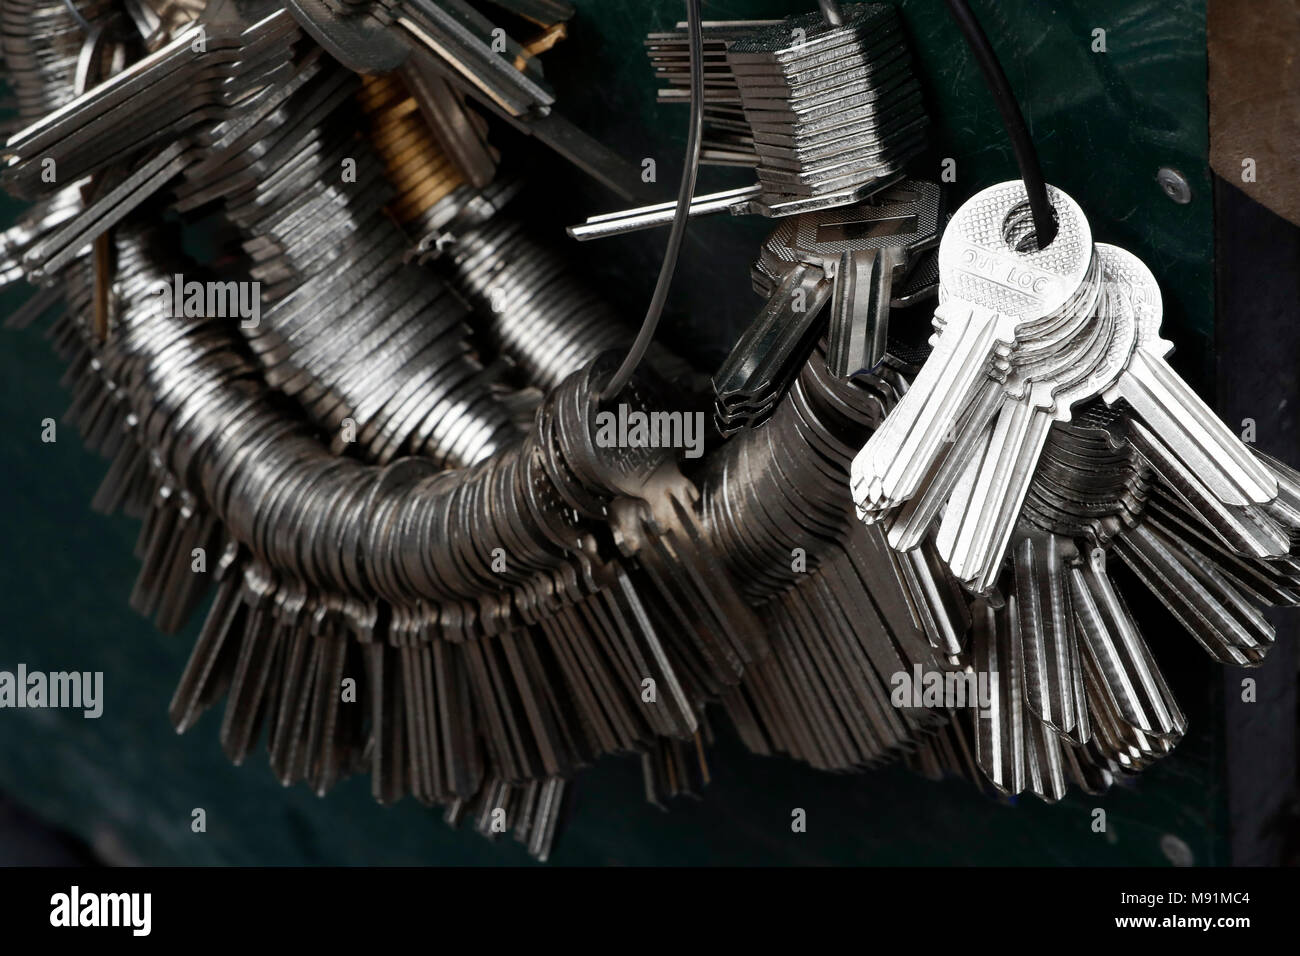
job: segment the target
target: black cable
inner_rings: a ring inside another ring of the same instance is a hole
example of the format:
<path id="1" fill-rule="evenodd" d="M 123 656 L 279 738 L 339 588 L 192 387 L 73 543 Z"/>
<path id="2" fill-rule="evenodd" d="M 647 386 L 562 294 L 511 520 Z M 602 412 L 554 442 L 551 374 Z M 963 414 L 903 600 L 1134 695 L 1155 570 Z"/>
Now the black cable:
<path id="1" fill-rule="evenodd" d="M 965 0 L 946 0 L 948 8 L 976 59 L 1001 115 L 1024 183 L 1034 224 L 1038 248 L 1046 248 L 1057 235 L 1057 223 L 1049 201 L 1038 157 L 1023 116 L 1001 65 L 978 21 Z"/>
<path id="2" fill-rule="evenodd" d="M 642 326 L 626 357 L 601 396 L 602 402 L 616 397 L 626 385 L 644 357 L 652 341 L 663 311 L 681 249 L 688 220 L 689 207 L 694 194 L 699 166 L 703 121 L 704 75 L 702 52 L 702 32 L 700 0 L 687 0 L 691 90 L 690 105 L 690 120 L 685 161 L 674 218 L 658 280 Z"/>

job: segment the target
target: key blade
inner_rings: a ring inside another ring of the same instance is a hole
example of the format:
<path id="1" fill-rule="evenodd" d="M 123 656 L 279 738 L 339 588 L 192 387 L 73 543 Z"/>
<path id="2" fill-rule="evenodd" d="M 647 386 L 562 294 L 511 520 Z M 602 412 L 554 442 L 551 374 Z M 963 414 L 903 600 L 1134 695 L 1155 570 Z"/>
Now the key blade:
<path id="1" fill-rule="evenodd" d="M 567 228 L 568 234 L 579 242 L 619 235 L 670 224 L 675 218 L 676 201 L 672 201 L 591 217 L 585 223 Z M 721 212 L 742 213 L 747 211 L 749 202 L 759 194 L 759 186 L 749 186 L 693 197 L 688 210 L 688 217 L 695 218 Z"/>
<path id="2" fill-rule="evenodd" d="M 737 342 L 728 358 L 716 374 L 713 382 L 718 401 L 719 420 L 728 425 L 731 421 L 734 411 L 743 413 L 743 407 L 732 406 L 761 404 L 774 397 L 799 367 L 815 344 L 815 335 L 825 302 L 830 296 L 831 288 L 822 271 L 802 264 L 790 272 L 756 319 Z"/>
<path id="3" fill-rule="evenodd" d="M 1166 736 L 1183 732 L 1184 718 L 1135 622 L 1105 571 L 1090 562 L 1070 570 L 1070 591 L 1073 610 L 1078 624 L 1082 650 L 1088 657 L 1118 715 L 1135 729 L 1157 736 Z"/>
<path id="4" fill-rule="evenodd" d="M 844 252 L 840 256 L 832 304 L 827 351 L 827 363 L 832 374 L 844 378 L 874 370 L 883 358 L 888 334 L 888 318 L 894 272 L 899 256 L 890 254 L 885 250 L 868 250 L 857 252 Z"/>
<path id="5" fill-rule="evenodd" d="M 919 492 L 900 509 L 889 528 L 889 540 L 891 547 L 904 551 L 917 547 L 929 532 L 945 503 L 950 499 L 971 457 L 988 444 L 992 436 L 992 424 L 974 427 L 973 422 L 992 422 L 1003 400 L 999 390 L 985 389 L 978 402 L 952 432 L 952 448 L 924 481 Z"/>
<path id="6" fill-rule="evenodd" d="M 1170 493 L 1229 547 L 1241 554 L 1257 558 L 1277 557 L 1289 553 L 1289 536 L 1274 521 L 1267 510 L 1254 505 L 1234 506 L 1224 503 L 1208 482 L 1206 473 L 1191 469 L 1170 443 L 1143 421 L 1134 420 L 1129 423 L 1129 440 L 1151 465 Z"/>
<path id="7" fill-rule="evenodd" d="M 1139 348 L 1114 386 L 1102 396 L 1109 405 L 1123 398 L 1170 447 L 1190 472 L 1199 476 L 1220 501 L 1228 505 L 1266 504 L 1278 496 L 1278 482 L 1218 417 L 1165 361 Z"/>
<path id="8" fill-rule="evenodd" d="M 974 621 L 973 646 L 973 665 L 977 675 L 988 675 L 991 685 L 996 674 L 996 685 L 992 687 L 991 704 L 987 713 L 976 714 L 976 757 L 981 770 L 998 790 L 1011 795 L 1021 793 L 1025 788 L 1024 711 L 1019 655 L 1019 636 L 1016 632 L 1015 600 L 1012 596 L 1004 608 L 996 610 L 986 601 L 978 600 L 972 609 Z"/>
<path id="9" fill-rule="evenodd" d="M 936 542 L 940 555 L 949 562 L 954 574 L 976 593 L 984 593 L 995 585 L 1035 469 L 1054 420 L 1051 410 L 1024 400 L 1004 403 L 982 458 L 971 458 L 944 515 Z"/>
<path id="10" fill-rule="evenodd" d="M 1063 548 L 1071 547 L 1056 534 L 1026 535 L 1017 542 L 1014 551 L 1014 585 L 1019 613 L 1025 675 L 1026 704 L 1030 712 L 1055 731 L 1081 744 L 1086 738 L 1076 737 L 1078 710 L 1074 691 L 1082 684 L 1074 616 L 1070 601 Z"/>
<path id="11" fill-rule="evenodd" d="M 1008 337 L 1008 322 L 1002 314 L 987 309 L 950 303 L 942 308 L 945 324 L 927 361 L 902 399 L 852 462 L 851 480 L 854 499 L 864 520 L 876 520 L 883 512 L 913 497 L 925 475 L 943 452 L 949 425 L 959 422 L 968 407 L 978 402 L 983 389 L 998 387 L 988 374 L 988 367 L 1001 341 Z"/>
<path id="12" fill-rule="evenodd" d="M 1275 639 L 1274 630 L 1260 612 L 1246 602 L 1229 581 L 1207 564 L 1197 562 L 1179 550 L 1176 543 L 1162 538 L 1145 526 L 1139 526 L 1115 541 L 1115 550 L 1206 651 L 1220 663 L 1242 666 L 1258 664 Z"/>

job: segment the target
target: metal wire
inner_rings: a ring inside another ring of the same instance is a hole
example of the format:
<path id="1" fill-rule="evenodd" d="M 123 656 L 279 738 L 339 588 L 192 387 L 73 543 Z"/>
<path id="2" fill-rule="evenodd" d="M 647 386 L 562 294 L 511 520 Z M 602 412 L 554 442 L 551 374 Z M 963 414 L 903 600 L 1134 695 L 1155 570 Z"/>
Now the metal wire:
<path id="1" fill-rule="evenodd" d="M 975 57 L 1002 117 L 1026 190 L 1033 220 L 1038 249 L 1045 248 L 1057 237 L 1057 223 L 1049 201 L 1039 159 L 1020 108 L 1001 65 L 987 37 L 966 0 L 946 0 L 949 11 Z"/>
<path id="2" fill-rule="evenodd" d="M 627 355 L 601 396 L 601 401 L 607 401 L 617 396 L 626 385 L 649 349 L 662 314 L 682 245 L 698 174 L 702 137 L 704 84 L 702 50 L 702 30 L 700 0 L 687 0 L 691 87 L 689 128 L 685 162 L 675 211 L 675 215 L 659 277 L 643 323 Z"/>
<path id="3" fill-rule="evenodd" d="M 70 14 L 78 24 L 82 31 L 88 34 L 92 33 L 92 26 L 76 7 L 73 0 L 63 0 L 63 4 Z"/>

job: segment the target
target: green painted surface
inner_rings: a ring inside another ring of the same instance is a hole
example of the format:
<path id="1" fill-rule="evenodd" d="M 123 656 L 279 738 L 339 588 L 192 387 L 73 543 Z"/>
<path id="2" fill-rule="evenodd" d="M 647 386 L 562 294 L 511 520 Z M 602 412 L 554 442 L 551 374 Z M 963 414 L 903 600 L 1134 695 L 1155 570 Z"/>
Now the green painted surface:
<path id="1" fill-rule="evenodd" d="M 0 563 L 0 666 L 105 671 L 105 713 L 97 722 L 57 711 L 0 711 L 0 789 L 122 859 L 153 863 L 446 863 L 513 864 L 527 861 L 519 847 L 449 830 L 437 815 L 410 802 L 385 810 L 371 802 L 365 780 L 351 780 L 325 799 L 275 784 L 260 753 L 243 768 L 230 767 L 217 747 L 218 712 L 182 739 L 171 731 L 164 712 L 196 631 L 165 637 L 128 610 L 136 523 L 92 514 L 86 506 L 106 466 L 83 450 L 70 427 L 52 445 L 40 442 L 40 421 L 61 415 L 68 397 L 56 384 L 62 370 L 36 331 L 0 333 L 0 484 L 4 553 Z M 1161 864 L 1160 837 L 1172 833 L 1187 842 L 1198 862 L 1223 862 L 1221 766 L 1214 671 L 1167 617 L 1139 602 L 1135 609 L 1193 725 L 1181 749 L 1131 787 L 1049 808 L 1030 798 L 1012 806 L 989 801 L 961 783 L 932 784 L 898 769 L 859 775 L 831 775 L 747 754 L 724 733 L 713 755 L 714 782 L 701 802 L 683 801 L 666 814 L 644 804 L 636 761 L 607 759 L 579 780 L 572 820 L 554 860 L 561 864 L 1007 863 Z M 1084 203 L 1099 238 L 1127 246 L 1147 258 L 1163 282 L 1184 368 L 1200 373 L 1211 328 L 1210 219 L 1205 140 L 1203 3 L 1098 2 L 1086 7 L 1016 1 L 978 4 L 1039 139 L 1049 178 Z M 684 113 L 655 106 L 639 36 L 675 20 L 680 4 L 663 0 L 577 0 L 580 13 L 568 42 L 548 58 L 548 71 L 571 115 L 634 159 L 656 155 L 665 185 L 677 177 Z M 994 111 L 938 0 L 904 3 L 941 140 L 927 162 L 954 157 L 963 194 L 1014 175 Z M 693 225 L 666 334 L 707 361 L 716 360 L 758 306 L 748 287 L 747 264 L 768 223 L 725 219 Z M 575 249 L 575 259 L 635 321 L 646 301 L 663 240 L 661 232 Z M 613 206 L 563 165 L 542 156 L 533 165 L 543 187 L 530 197 L 539 214 L 560 225 Z M 767 0 L 706 3 L 709 18 L 767 16 L 811 6 Z M 1175 166 L 1190 178 L 1196 198 L 1188 207 L 1172 204 L 1153 182 L 1159 165 Z M 1090 832 L 1093 807 L 1109 811 L 1109 835 Z M 1107 28 L 1107 54 L 1089 53 L 1093 27 Z M 808 810 L 808 833 L 790 833 L 792 807 Z M 194 807 L 207 810 L 208 833 L 189 831 Z M 740 180 L 712 170 L 702 189 Z M 0 298 L 5 314 L 22 299 L 11 290 Z"/>

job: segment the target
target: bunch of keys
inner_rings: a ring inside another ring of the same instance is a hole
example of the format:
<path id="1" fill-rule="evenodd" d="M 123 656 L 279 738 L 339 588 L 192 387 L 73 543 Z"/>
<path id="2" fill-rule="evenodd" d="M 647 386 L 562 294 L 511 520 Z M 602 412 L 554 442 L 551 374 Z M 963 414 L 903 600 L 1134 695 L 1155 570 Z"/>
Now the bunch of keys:
<path id="1" fill-rule="evenodd" d="M 702 47 L 704 82 L 703 123 L 700 160 L 702 164 L 747 167 L 757 166 L 758 157 L 753 148 L 753 133 L 744 115 L 736 76 L 728 64 L 727 53 L 731 43 L 751 35 L 760 28 L 781 26 L 782 20 L 752 20 L 748 21 L 716 21 L 702 23 Z M 663 104 L 689 104 L 691 86 L 687 25 L 679 22 L 672 31 L 648 33 L 645 44 L 656 79 L 668 85 L 657 90 L 657 102 Z"/>
<path id="2" fill-rule="evenodd" d="M 429 457 L 405 457 L 382 467 L 331 454 L 302 419 L 286 413 L 275 391 L 260 380 L 234 329 L 217 319 L 161 316 L 143 293 L 163 274 L 161 240 L 131 225 L 114 234 L 126 300 L 121 326 L 83 378 L 77 419 L 99 442 L 116 441 L 123 463 L 106 485 L 114 498 L 146 498 L 142 574 L 133 603 L 175 626 L 200 593 L 190 572 L 191 548 L 231 542 L 217 569 L 220 592 L 172 706 L 173 719 L 182 730 L 226 691 L 222 743 L 231 758 L 243 761 L 267 727 L 273 768 L 285 783 L 304 778 L 324 790 L 345 770 L 369 763 L 377 797 L 387 803 L 409 792 L 426 803 L 474 799 L 498 775 L 514 784 L 555 779 L 602 753 L 652 749 L 658 736 L 689 740 L 698 729 L 696 703 L 738 682 L 746 665 L 764 653 L 763 632 L 708 549 L 695 512 L 694 489 L 675 469 L 672 448 L 606 447 L 598 437 L 592 409 L 615 360 L 610 356 L 575 373 L 549 394 L 526 441 L 470 468 L 444 471 Z M 338 709 L 336 678 L 353 657 L 365 660 L 367 708 Z M 644 706 L 641 683 L 648 675 L 661 689 L 657 707 Z M 612 530 L 617 552 L 590 543 L 603 522 Z M 622 400 L 643 408 L 642 382 L 633 380 Z"/>
<path id="3" fill-rule="evenodd" d="M 130 160 L 146 147 L 180 138 L 231 114 L 242 101 L 273 84 L 285 81 L 294 72 L 288 49 L 299 34 L 291 18 L 282 11 L 271 12 L 257 20 L 243 20 L 229 8 L 209 20 L 183 29 L 168 43 L 52 113 L 12 135 L 4 146 L 9 161 L 0 177 L 6 189 L 28 198 L 50 191 L 48 160 L 55 161 L 58 183 L 67 183 L 112 163 Z"/>
<path id="4" fill-rule="evenodd" d="M 758 753 L 781 752 L 823 769 L 844 769 L 876 764 L 925 740 L 938 722 L 936 712 L 890 704 L 891 679 L 899 673 L 940 670 L 970 625 L 965 596 L 941 564 L 923 549 L 904 555 L 891 551 L 880 528 L 858 524 L 842 492 L 850 460 L 866 434 L 883 420 L 917 369 L 891 354 L 876 373 L 845 382 L 830 374 L 820 346 L 806 361 L 765 427 L 742 431 L 727 442 L 701 477 L 710 541 L 756 605 L 769 633 L 770 655 L 751 665 L 741 686 L 722 695 L 723 703 L 745 742 Z M 790 554 L 803 553 L 808 567 L 790 567 Z"/>
<path id="5" fill-rule="evenodd" d="M 888 523 L 891 545 L 904 549 L 914 546 L 938 520 L 938 548 L 959 579 L 978 594 L 993 589 L 1051 425 L 1069 420 L 1073 406 L 1102 394 L 1110 404 L 1121 399 L 1159 435 L 1183 465 L 1200 475 L 1218 501 L 1230 506 L 1265 506 L 1277 496 L 1277 481 L 1163 361 L 1172 345 L 1159 337 L 1159 309 L 1138 309 L 1117 274 L 1137 271 L 1128 254 L 1109 246 L 1093 246 L 1089 226 L 1080 208 L 1060 190 L 1048 189 L 1061 231 L 1050 247 L 1040 250 L 1027 230 L 1024 185 L 1016 181 L 988 188 L 969 200 L 952 218 L 940 249 L 941 303 L 935 317 L 934 351 L 903 401 L 853 461 L 852 491 L 861 518 Z M 1143 267 L 1139 294 L 1158 303 L 1158 289 Z"/>
<path id="6" fill-rule="evenodd" d="M 62 56 L 38 65 L 76 83 L 18 84 L 27 127 L 12 143 L 11 180 L 42 197 L 42 213 L 5 234 L 0 277 L 60 278 L 20 319 L 68 299 L 53 339 L 73 363 L 73 421 L 113 463 L 95 505 L 145 517 L 134 606 L 173 630 L 198 606 L 211 577 L 219 591 L 171 709 L 178 730 L 226 695 L 221 744 L 242 761 L 265 729 L 273 772 L 323 792 L 346 773 L 368 769 L 381 802 L 410 794 L 490 833 L 498 809 L 535 854 L 545 856 L 572 773 L 602 753 L 639 752 L 656 799 L 703 781 L 704 702 L 719 700 L 747 745 L 830 769 L 860 768 L 906 753 L 926 772 L 949 769 L 1054 801 L 1070 782 L 1091 792 L 1171 751 L 1186 723 L 1106 566 L 1111 556 L 1126 565 L 1219 662 L 1258 664 L 1274 638 L 1256 603 L 1300 604 L 1300 473 L 1242 447 L 1164 364 L 1159 291 L 1147 268 L 1118 247 L 1094 244 L 1079 208 L 1053 190 L 1062 235 L 1038 249 L 1017 183 L 992 188 L 962 208 L 935 256 L 941 213 L 936 186 L 891 179 L 924 125 L 892 11 L 822 2 L 822 18 L 712 26 L 706 44 L 711 161 L 756 166 L 759 183 L 696 206 L 789 216 L 762 248 L 753 280 L 771 302 L 717 378 L 720 421 L 735 436 L 688 481 L 668 447 L 608 445 L 592 427 L 613 361 L 593 354 L 623 342 L 610 315 L 498 210 L 482 125 L 462 112 L 467 95 L 582 155 L 549 119 L 550 96 L 532 59 L 573 11 L 558 0 L 500 2 L 547 32 L 536 43 L 491 51 L 485 21 L 462 0 L 292 0 L 290 14 L 259 2 L 209 5 L 193 28 L 175 11 L 138 28 L 151 55 L 127 68 L 125 47 L 89 39 L 80 59 L 47 6 L 32 21 L 56 27 Z M 151 308 L 156 285 L 182 263 L 132 212 L 164 186 L 178 213 L 216 204 L 242 237 L 249 276 L 268 285 L 261 328 L 243 333 L 221 317 L 163 316 Z M 914 669 L 1000 677 L 988 714 L 899 706 L 890 699 L 891 677 Z M 943 283 L 930 360 L 886 344 L 888 307 L 931 295 Z M 383 163 L 355 135 L 357 81 L 298 31 L 390 77 L 366 82 L 361 102 Z M 410 264 L 410 240 L 415 229 L 482 316 Z M 42 150 L 102 192 L 37 181 Z M 118 318 L 112 336 L 91 337 L 81 318 L 103 295 Z M 623 394 L 631 412 L 653 415 L 664 402 L 640 375 Z M 654 55 L 670 85 L 681 77 L 680 43 L 667 37 Z M 466 184 L 416 134 L 428 114 Z M 83 256 L 89 239 L 114 263 L 111 287 Z M 353 190 L 340 190 L 335 172 L 345 156 L 357 162 Z M 357 678 L 363 706 L 340 704 L 342 679 Z M 190 565 L 195 548 L 217 556 L 210 577 Z M 88 93 L 94 60 L 119 75 Z M 206 26 L 209 60 L 185 47 Z M 338 427 L 344 414 L 359 426 L 354 448 Z M 654 707 L 640 695 L 647 676 L 659 689 Z M 102 3 L 79 6 L 100 27 Z M 478 324 L 471 351 L 462 322 Z"/>
<path id="7" fill-rule="evenodd" d="M 1048 188 L 1060 231 L 1050 246 L 1040 250 L 1030 229 L 1023 185 L 1015 181 L 983 190 L 955 213 L 940 247 L 941 304 L 935 315 L 934 350 L 902 400 L 853 461 L 851 485 L 859 517 L 887 528 L 889 545 L 901 551 L 932 546 L 964 587 L 978 595 L 968 653 L 975 671 L 1001 675 L 993 718 L 976 722 L 975 761 L 994 786 L 1011 794 L 1029 788 L 1051 800 L 1062 796 L 1067 778 L 1108 780 L 1117 773 L 1137 771 L 1173 748 L 1186 723 L 1105 568 L 1107 552 L 1118 554 L 1218 661 L 1257 664 L 1272 640 L 1272 630 L 1250 600 L 1295 604 L 1300 567 L 1292 552 L 1300 514 L 1294 473 L 1245 447 L 1164 361 L 1172 345 L 1162 338 L 1159 285 L 1142 262 L 1119 247 L 1094 243 L 1083 212 L 1061 191 Z M 1014 572 L 1004 583 L 1002 570 L 1009 555 Z"/>

